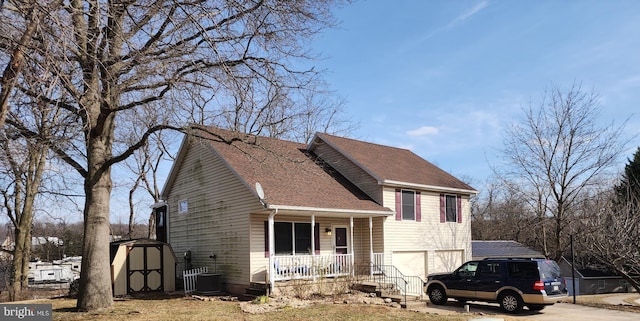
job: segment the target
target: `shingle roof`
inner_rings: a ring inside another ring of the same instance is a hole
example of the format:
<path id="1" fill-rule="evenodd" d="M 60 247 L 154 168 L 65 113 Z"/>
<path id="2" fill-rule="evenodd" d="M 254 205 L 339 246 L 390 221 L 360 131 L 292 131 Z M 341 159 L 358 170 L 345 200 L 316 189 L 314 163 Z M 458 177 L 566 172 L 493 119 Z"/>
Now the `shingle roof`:
<path id="1" fill-rule="evenodd" d="M 264 190 L 266 203 L 270 205 L 284 205 L 294 207 L 300 207 L 326 209 L 340 209 L 358 211 L 372 211 L 393 213 L 390 209 L 381 206 L 374 201 L 331 168 L 322 164 L 311 154 L 305 149 L 305 145 L 297 143 L 267 137 L 247 135 L 215 128 L 206 128 L 210 132 L 229 142 L 224 142 L 214 139 L 206 141 L 222 158 L 228 165 L 250 188 L 254 189 L 255 183 L 259 182 Z M 212 138 L 212 135 L 204 134 L 204 138 Z"/>
<path id="2" fill-rule="evenodd" d="M 506 258 L 510 257 L 517 258 L 544 258 L 544 255 L 527 247 L 522 244 L 515 241 L 507 241 L 498 240 L 494 241 L 472 241 L 472 255 L 474 259 L 491 258 Z"/>
<path id="3" fill-rule="evenodd" d="M 347 138 L 331 135 L 324 133 L 319 133 L 315 136 L 324 141 L 340 152 L 362 168 L 379 181 L 393 181 L 414 184 L 466 190 L 476 192 L 472 187 L 456 178 L 450 174 L 422 158 L 409 150 L 365 142 Z"/>

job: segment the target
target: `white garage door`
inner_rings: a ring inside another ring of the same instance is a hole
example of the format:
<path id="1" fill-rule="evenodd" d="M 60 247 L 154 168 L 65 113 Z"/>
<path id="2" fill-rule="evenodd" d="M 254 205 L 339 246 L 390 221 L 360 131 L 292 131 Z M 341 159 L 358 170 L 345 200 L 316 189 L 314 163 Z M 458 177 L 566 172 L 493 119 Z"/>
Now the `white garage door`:
<path id="1" fill-rule="evenodd" d="M 460 266 L 463 262 L 463 250 L 447 250 L 445 251 L 435 251 L 434 266 L 433 270 L 429 272 L 432 273 L 450 272 L 454 270 Z"/>
<path id="2" fill-rule="evenodd" d="M 426 275 L 426 252 L 422 251 L 410 252 L 395 252 L 394 250 L 392 258 L 392 264 L 397 268 L 406 276 L 418 276 L 425 279 Z"/>

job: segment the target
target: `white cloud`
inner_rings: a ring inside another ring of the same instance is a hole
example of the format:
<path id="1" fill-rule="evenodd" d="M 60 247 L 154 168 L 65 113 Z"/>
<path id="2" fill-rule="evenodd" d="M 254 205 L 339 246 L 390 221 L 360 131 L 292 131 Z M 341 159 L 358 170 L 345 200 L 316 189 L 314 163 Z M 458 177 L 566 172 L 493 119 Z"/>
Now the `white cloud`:
<path id="1" fill-rule="evenodd" d="M 489 1 L 481 1 L 471 8 L 458 16 L 446 25 L 447 26 L 443 29 L 449 29 L 464 21 L 468 19 L 485 8 L 489 5 Z"/>
<path id="2" fill-rule="evenodd" d="M 436 135 L 439 133 L 439 129 L 435 127 L 431 126 L 423 126 L 419 128 L 405 132 L 410 136 L 419 136 Z"/>
<path id="3" fill-rule="evenodd" d="M 414 48 L 430 39 L 437 34 L 444 31 L 449 30 L 455 27 L 459 24 L 470 18 L 485 8 L 489 6 L 489 1 L 483 0 L 454 18 L 450 22 L 443 26 L 437 27 L 434 29 L 429 31 L 421 37 L 416 40 L 412 41 L 405 45 L 400 47 L 400 52 L 406 52 Z"/>

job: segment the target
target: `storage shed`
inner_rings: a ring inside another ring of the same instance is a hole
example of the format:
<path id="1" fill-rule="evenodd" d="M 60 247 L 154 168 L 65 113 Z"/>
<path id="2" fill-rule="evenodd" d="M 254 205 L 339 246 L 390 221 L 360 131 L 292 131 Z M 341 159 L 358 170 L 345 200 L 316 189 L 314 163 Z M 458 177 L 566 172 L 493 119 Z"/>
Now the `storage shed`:
<path id="1" fill-rule="evenodd" d="M 175 280 L 176 258 L 170 244 L 150 239 L 139 239 L 135 240 L 131 240 L 112 242 L 110 250 L 111 262 L 111 275 L 113 291 L 114 296 L 126 295 L 147 292 L 166 292 L 175 291 Z"/>

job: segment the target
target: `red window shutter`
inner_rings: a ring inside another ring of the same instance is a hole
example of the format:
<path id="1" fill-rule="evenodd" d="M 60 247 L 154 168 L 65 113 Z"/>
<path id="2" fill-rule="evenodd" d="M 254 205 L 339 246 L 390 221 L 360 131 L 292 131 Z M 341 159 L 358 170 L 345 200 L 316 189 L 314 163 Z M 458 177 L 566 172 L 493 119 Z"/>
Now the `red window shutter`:
<path id="1" fill-rule="evenodd" d="M 415 195 L 416 199 L 415 204 L 416 208 L 415 209 L 415 216 L 416 222 L 420 222 L 421 220 L 421 192 L 417 191 L 416 191 Z"/>
<path id="2" fill-rule="evenodd" d="M 314 240 L 315 254 L 318 255 L 320 254 L 320 227 L 318 223 L 315 223 L 314 234 Z"/>
<path id="3" fill-rule="evenodd" d="M 444 194 L 440 194 L 440 221 L 441 223 L 445 223 L 446 221 L 446 210 L 445 196 Z"/>
<path id="4" fill-rule="evenodd" d="M 395 192 L 395 200 L 396 220 L 398 220 L 398 221 L 402 220 L 402 214 L 401 195 L 401 191 L 400 189 L 396 189 Z"/>
<path id="5" fill-rule="evenodd" d="M 457 205 L 457 223 L 462 223 L 462 200 L 461 195 L 457 195 L 456 197 Z"/>
<path id="6" fill-rule="evenodd" d="M 264 248 L 265 256 L 265 257 L 269 257 L 269 234 L 268 221 L 264 221 L 264 244 L 265 250 Z"/>

